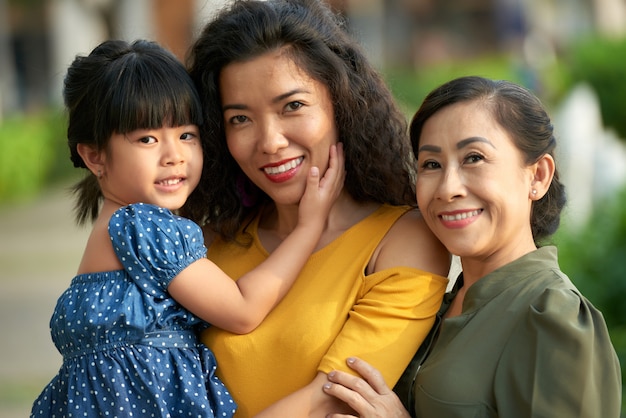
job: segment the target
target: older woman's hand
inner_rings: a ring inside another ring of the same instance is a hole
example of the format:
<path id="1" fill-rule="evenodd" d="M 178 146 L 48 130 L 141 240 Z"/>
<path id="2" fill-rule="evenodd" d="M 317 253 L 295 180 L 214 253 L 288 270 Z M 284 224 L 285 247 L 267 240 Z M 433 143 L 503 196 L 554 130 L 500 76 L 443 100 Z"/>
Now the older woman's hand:
<path id="1" fill-rule="evenodd" d="M 329 414 L 326 418 L 344 418 L 349 417 L 372 418 L 410 418 L 410 416 L 395 393 L 387 386 L 379 371 L 364 361 L 358 358 L 350 358 L 346 361 L 350 367 L 363 377 L 358 377 L 339 371 L 330 372 L 327 377 L 329 382 L 323 386 L 324 392 L 343 401 L 353 409 L 357 415 L 336 414 Z"/>

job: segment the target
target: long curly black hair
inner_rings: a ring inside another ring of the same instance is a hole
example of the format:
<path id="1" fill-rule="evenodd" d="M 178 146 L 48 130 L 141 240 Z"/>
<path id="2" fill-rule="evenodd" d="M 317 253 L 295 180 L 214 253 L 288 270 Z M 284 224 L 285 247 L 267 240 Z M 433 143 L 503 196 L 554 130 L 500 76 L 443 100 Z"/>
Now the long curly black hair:
<path id="1" fill-rule="evenodd" d="M 198 222 L 203 223 L 227 240 L 232 240 L 246 216 L 258 211 L 262 205 L 270 201 L 269 197 L 248 180 L 228 151 L 225 138 L 219 86 L 220 71 L 230 63 L 244 61 L 281 48 L 312 78 L 324 84 L 329 90 L 335 112 L 335 121 L 346 156 L 346 190 L 357 202 L 376 202 L 394 205 L 416 205 L 413 170 L 414 162 L 407 133 L 407 122 L 404 114 L 400 111 L 383 79 L 368 60 L 358 44 L 349 34 L 344 20 L 320 0 L 238 0 L 219 12 L 215 18 L 206 25 L 199 38 L 191 48 L 188 58 L 188 69 L 201 96 L 205 123 L 203 129 L 205 152 L 205 163 L 202 181 L 183 209 L 185 214 Z M 252 203 L 244 204 L 243 188 L 258 198 Z"/>

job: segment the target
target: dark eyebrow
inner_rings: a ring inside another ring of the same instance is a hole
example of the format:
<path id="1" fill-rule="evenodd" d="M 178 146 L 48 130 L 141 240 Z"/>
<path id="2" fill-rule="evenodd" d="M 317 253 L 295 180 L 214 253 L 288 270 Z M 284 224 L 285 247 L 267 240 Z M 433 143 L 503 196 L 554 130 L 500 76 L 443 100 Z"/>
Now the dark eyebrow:
<path id="1" fill-rule="evenodd" d="M 282 94 L 276 97 L 272 100 L 273 103 L 277 103 L 293 95 L 301 93 L 307 94 L 310 93 L 308 90 L 301 88 L 297 88 Z"/>
<path id="2" fill-rule="evenodd" d="M 284 100 L 293 95 L 301 93 L 307 94 L 310 93 L 307 89 L 298 88 L 286 92 L 277 96 L 270 101 L 273 103 L 278 103 Z M 222 111 L 231 109 L 238 110 L 244 110 L 248 108 L 248 106 L 241 104 L 230 104 L 222 106 Z"/>
<path id="3" fill-rule="evenodd" d="M 495 149 L 496 147 L 487 139 L 483 137 L 471 137 L 466 139 L 462 140 L 457 143 L 457 149 L 461 149 L 475 142 L 482 142 L 488 145 L 489 145 Z"/>
<path id="4" fill-rule="evenodd" d="M 457 143 L 456 148 L 461 149 L 475 142 L 481 142 L 485 143 L 489 145 L 495 149 L 495 146 L 490 141 L 483 137 L 472 137 L 461 140 Z M 433 145 L 422 145 L 418 150 L 418 154 L 425 151 L 436 153 L 441 153 L 442 149 L 441 147 Z"/>
<path id="5" fill-rule="evenodd" d="M 435 153 L 439 153 L 442 151 L 441 147 L 432 145 L 422 145 L 418 150 L 418 154 L 424 151 L 432 152 Z"/>

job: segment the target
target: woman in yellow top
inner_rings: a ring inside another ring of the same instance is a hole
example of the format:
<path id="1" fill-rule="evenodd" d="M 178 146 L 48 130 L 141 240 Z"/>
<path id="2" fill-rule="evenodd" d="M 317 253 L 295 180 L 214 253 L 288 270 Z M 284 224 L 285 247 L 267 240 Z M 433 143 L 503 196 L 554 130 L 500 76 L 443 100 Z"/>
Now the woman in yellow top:
<path id="1" fill-rule="evenodd" d="M 338 20 L 322 2 L 310 0 L 274 0 L 266 1 L 237 1 L 209 22 L 190 52 L 190 72 L 204 101 L 206 150 L 205 178 L 185 208 L 194 219 L 206 223 L 205 232 L 215 239 L 207 244 L 209 258 L 232 277 L 238 277 L 263 261 L 296 225 L 299 201 L 304 193 L 307 167 L 318 166 L 322 174 L 328 163 L 328 146 L 339 141 L 345 145 L 346 186 L 332 208 L 319 244 L 287 296 L 255 331 L 243 337 L 211 328 L 201 338 L 214 352 L 219 364 L 218 373 L 239 405 L 236 417 L 264 416 L 277 417 L 320 417 L 346 405 L 320 391 L 328 371 L 346 368 L 344 358 L 356 353 L 381 369 L 387 384 L 394 385 L 432 324 L 446 286 L 450 257 L 425 224 L 415 205 L 411 155 L 405 117 L 397 108 L 388 89 L 355 42 L 346 33 Z"/>

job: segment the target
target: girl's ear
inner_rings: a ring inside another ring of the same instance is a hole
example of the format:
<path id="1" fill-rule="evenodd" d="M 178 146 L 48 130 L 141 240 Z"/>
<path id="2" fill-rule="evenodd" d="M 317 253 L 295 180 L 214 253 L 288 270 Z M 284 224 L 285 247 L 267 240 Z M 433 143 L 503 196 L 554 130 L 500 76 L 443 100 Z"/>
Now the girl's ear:
<path id="1" fill-rule="evenodd" d="M 529 194 L 532 200 L 539 200 L 546 194 L 549 188 L 555 172 L 555 162 L 553 157 L 549 154 L 545 154 L 533 165 L 534 175 Z"/>
<path id="2" fill-rule="evenodd" d="M 104 163 L 105 161 L 104 152 L 98 150 L 94 147 L 80 142 L 77 146 L 77 152 L 81 157 L 87 167 L 96 177 L 101 178 L 104 173 Z"/>

